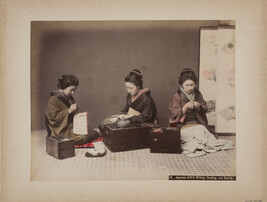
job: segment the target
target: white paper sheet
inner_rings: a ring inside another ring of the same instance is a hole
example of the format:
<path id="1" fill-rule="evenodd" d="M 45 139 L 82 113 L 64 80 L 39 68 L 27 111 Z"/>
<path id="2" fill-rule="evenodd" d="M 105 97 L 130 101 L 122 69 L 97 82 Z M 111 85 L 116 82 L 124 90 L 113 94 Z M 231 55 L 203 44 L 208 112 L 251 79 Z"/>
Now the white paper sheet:
<path id="1" fill-rule="evenodd" d="M 79 113 L 74 116 L 73 125 L 73 132 L 76 134 L 84 135 L 88 134 L 88 127 L 87 116 L 88 112 L 82 112 L 84 113 Z"/>

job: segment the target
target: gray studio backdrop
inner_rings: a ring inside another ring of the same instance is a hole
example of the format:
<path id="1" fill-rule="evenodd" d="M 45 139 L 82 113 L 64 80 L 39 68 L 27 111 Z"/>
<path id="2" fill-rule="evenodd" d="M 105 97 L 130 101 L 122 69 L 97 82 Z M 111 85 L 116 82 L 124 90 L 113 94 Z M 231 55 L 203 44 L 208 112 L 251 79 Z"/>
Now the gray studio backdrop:
<path id="1" fill-rule="evenodd" d="M 144 87 L 151 88 L 151 94 L 157 106 L 160 124 L 167 125 L 169 113 L 168 110 L 169 101 L 178 88 L 178 76 L 182 68 L 187 67 L 191 67 L 198 75 L 199 55 L 199 28 L 202 26 L 218 26 L 218 21 L 212 21 L 75 21 L 71 22 L 65 21 L 35 21 L 31 23 L 31 130 L 38 130 L 44 129 L 44 119 L 47 102 L 50 95 L 50 91 L 57 89 L 58 77 L 64 74 L 75 74 L 80 80 L 80 84 L 74 96 L 79 107 L 85 111 L 88 111 L 88 122 L 90 127 L 96 127 L 104 118 L 117 113 L 124 107 L 127 93 L 124 84 L 124 78 L 132 68 L 139 68 L 143 75 Z"/>

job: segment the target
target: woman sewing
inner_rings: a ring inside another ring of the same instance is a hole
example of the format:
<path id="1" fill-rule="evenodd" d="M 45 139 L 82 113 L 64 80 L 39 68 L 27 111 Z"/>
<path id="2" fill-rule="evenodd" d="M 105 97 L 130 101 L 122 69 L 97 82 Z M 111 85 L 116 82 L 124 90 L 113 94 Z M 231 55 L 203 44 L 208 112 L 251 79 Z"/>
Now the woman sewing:
<path id="1" fill-rule="evenodd" d="M 186 155 L 190 157 L 194 157 L 203 155 L 207 153 L 211 153 L 219 150 L 223 150 L 227 149 L 232 148 L 233 144 L 232 142 L 228 140 L 218 139 L 214 136 L 213 131 L 209 128 L 206 115 L 208 109 L 206 102 L 203 97 L 200 91 L 196 88 L 197 78 L 194 72 L 190 68 L 186 68 L 182 70 L 178 83 L 179 82 L 180 86 L 177 92 L 173 96 L 170 102 L 169 106 L 169 110 L 170 114 L 169 121 L 170 126 L 174 127 L 177 126 L 182 125 L 181 132 L 181 137 L 183 152 Z"/>
<path id="2" fill-rule="evenodd" d="M 132 124 L 137 124 L 144 123 L 155 122 L 157 113 L 157 110 L 154 102 L 150 94 L 150 88 L 143 88 L 143 77 L 140 71 L 136 69 L 134 69 L 125 77 L 124 81 L 126 90 L 128 93 L 126 99 L 126 105 L 119 114 L 115 115 L 104 120 L 101 124 L 100 129 L 102 129 L 104 124 L 117 123 L 119 127 L 126 127 Z"/>
<path id="3" fill-rule="evenodd" d="M 99 137 L 101 135 L 97 131 L 93 129 L 88 127 L 88 134 L 86 135 L 75 134 L 73 131 L 73 118 L 76 113 L 78 113 L 78 107 L 74 100 L 73 95 L 79 84 L 79 79 L 73 75 L 63 75 L 58 79 L 59 81 L 58 86 L 58 90 L 52 92 L 47 104 L 46 113 L 46 117 L 49 127 L 51 131 L 51 136 L 56 136 L 68 138 L 73 139 L 76 145 L 82 145 L 91 142 Z"/>

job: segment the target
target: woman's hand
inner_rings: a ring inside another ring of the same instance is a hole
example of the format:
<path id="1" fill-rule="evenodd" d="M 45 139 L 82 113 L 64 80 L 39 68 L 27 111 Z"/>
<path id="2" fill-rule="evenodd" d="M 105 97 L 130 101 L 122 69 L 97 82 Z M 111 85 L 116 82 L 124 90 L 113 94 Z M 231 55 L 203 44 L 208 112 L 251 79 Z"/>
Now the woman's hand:
<path id="1" fill-rule="evenodd" d="M 195 105 L 194 107 L 194 102 L 192 101 L 190 101 L 186 103 L 183 107 L 183 114 L 189 109 L 194 109 Z"/>
<path id="2" fill-rule="evenodd" d="M 77 106 L 76 102 L 75 104 L 72 104 L 69 109 L 68 112 L 70 114 L 76 111 L 77 107 Z"/>
<path id="3" fill-rule="evenodd" d="M 200 103 L 196 101 L 193 102 L 195 107 L 198 108 L 200 107 Z"/>
<path id="4" fill-rule="evenodd" d="M 118 116 L 118 120 L 119 120 L 123 119 L 128 118 L 128 114 L 123 113 L 125 114 L 121 114 Z"/>
<path id="5" fill-rule="evenodd" d="M 194 109 L 194 105 L 195 106 L 193 101 L 190 101 L 188 102 L 183 106 L 187 108 L 185 109 Z"/>

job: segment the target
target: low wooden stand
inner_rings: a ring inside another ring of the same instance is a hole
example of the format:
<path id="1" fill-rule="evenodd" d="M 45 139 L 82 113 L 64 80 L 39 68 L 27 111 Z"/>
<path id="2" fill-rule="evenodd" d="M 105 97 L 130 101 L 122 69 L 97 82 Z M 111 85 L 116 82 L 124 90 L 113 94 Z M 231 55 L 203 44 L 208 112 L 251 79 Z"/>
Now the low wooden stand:
<path id="1" fill-rule="evenodd" d="M 48 137 L 47 135 L 46 140 L 46 152 L 50 155 L 58 159 L 65 159 L 70 157 L 74 157 L 75 155 L 74 144 L 74 140 L 68 140 L 70 139 L 64 140 L 65 139 L 61 140 L 56 139 L 53 137 Z"/>
<path id="2" fill-rule="evenodd" d="M 149 134 L 150 128 L 146 126 L 143 125 L 137 126 L 132 125 L 132 126 L 125 128 L 118 128 L 116 124 L 106 124 L 108 125 L 104 125 L 105 134 L 104 135 L 104 142 L 107 147 L 113 152 L 126 151 L 140 149 L 149 147 Z"/>
<path id="3" fill-rule="evenodd" d="M 149 137 L 150 152 L 153 153 L 173 153 L 178 154 L 182 153 L 180 138 L 180 129 L 163 129 L 163 132 L 155 132 L 151 131 Z"/>

